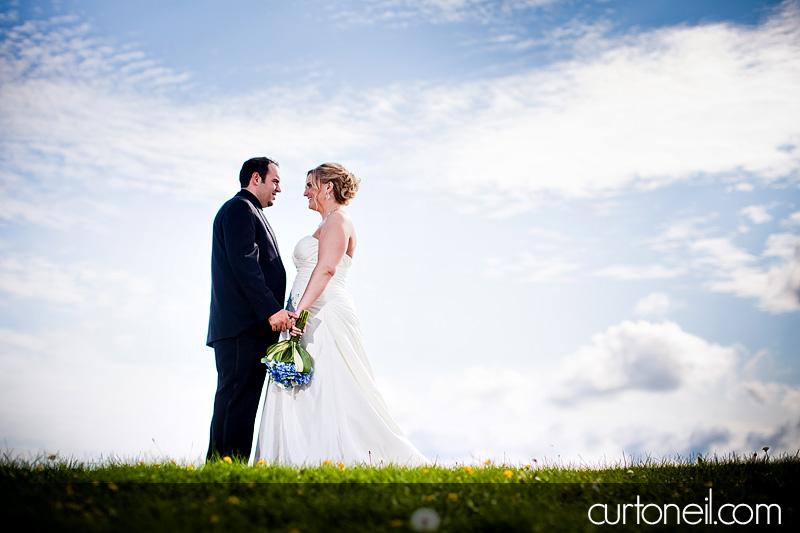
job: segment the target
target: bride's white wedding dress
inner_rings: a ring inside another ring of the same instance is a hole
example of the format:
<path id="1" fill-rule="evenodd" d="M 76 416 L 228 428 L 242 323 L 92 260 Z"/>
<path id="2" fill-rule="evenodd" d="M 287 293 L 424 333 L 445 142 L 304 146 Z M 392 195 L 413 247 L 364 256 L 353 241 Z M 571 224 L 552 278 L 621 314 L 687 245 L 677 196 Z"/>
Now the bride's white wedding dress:
<path id="1" fill-rule="evenodd" d="M 346 254 L 324 292 L 309 310 L 309 319 L 301 341 L 313 359 L 314 374 L 309 384 L 283 390 L 272 382 L 268 384 L 254 459 L 293 465 L 316 464 L 328 460 L 334 463 L 379 465 L 384 464 L 416 465 L 428 463 L 427 459 L 409 442 L 392 418 L 376 386 L 373 374 L 363 343 L 360 324 L 352 298 L 346 289 L 346 279 L 353 260 Z M 298 272 L 290 296 L 292 306 L 296 308 L 317 262 L 319 240 L 308 235 L 298 242 L 292 257 Z"/>

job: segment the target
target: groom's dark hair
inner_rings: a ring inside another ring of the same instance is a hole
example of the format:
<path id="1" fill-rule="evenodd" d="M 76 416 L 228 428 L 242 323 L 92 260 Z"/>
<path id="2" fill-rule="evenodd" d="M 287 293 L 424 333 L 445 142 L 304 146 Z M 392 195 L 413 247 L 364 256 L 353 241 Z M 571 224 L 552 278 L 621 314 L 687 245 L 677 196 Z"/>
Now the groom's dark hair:
<path id="1" fill-rule="evenodd" d="M 246 160 L 241 169 L 239 179 L 242 188 L 246 188 L 250 183 L 251 177 L 254 172 L 258 173 L 262 181 L 264 180 L 268 171 L 268 167 L 270 163 L 280 166 L 277 162 L 267 157 L 257 157 Z"/>

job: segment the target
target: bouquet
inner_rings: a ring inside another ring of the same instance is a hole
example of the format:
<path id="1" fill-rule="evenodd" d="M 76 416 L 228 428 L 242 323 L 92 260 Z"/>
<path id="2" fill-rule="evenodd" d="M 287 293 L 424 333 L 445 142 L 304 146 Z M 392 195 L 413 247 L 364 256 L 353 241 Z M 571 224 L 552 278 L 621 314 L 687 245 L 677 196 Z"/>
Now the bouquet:
<path id="1" fill-rule="evenodd" d="M 260 360 L 267 365 L 272 380 L 280 387 L 285 389 L 310 383 L 313 372 L 310 354 L 300 345 L 301 334 L 267 347 L 266 356 Z M 296 327 L 301 330 L 305 327 L 309 314 L 307 310 L 302 310 L 296 323 Z"/>

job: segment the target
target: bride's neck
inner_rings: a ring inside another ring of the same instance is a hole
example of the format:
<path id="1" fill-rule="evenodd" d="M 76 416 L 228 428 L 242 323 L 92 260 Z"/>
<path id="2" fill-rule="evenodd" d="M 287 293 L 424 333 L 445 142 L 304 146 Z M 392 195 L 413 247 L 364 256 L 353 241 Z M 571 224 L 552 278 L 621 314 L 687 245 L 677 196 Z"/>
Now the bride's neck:
<path id="1" fill-rule="evenodd" d="M 340 204 L 334 204 L 327 206 L 320 206 L 321 208 L 320 214 L 321 214 L 323 221 L 332 213 L 344 207 Z"/>

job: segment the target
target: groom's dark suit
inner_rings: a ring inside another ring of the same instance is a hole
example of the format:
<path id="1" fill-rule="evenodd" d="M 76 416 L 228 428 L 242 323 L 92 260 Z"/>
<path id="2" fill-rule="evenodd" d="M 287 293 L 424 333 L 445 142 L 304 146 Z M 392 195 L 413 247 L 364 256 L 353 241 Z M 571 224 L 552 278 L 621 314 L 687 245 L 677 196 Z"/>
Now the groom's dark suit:
<path id="1" fill-rule="evenodd" d="M 246 460 L 250 454 L 256 413 L 266 373 L 266 366 L 260 362 L 268 345 L 277 342 L 279 334 L 271 330 L 267 319 L 283 308 L 286 286 L 286 273 L 278 251 L 277 243 L 255 195 L 243 189 L 221 207 L 214 220 L 212 248 L 212 290 L 207 345 L 214 347 L 218 377 L 218 383 L 211 426 L 208 458 L 216 452 L 221 455 L 237 456 Z"/>

